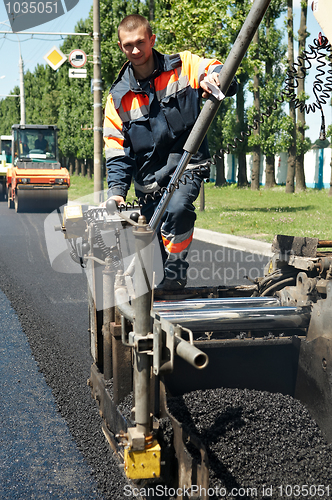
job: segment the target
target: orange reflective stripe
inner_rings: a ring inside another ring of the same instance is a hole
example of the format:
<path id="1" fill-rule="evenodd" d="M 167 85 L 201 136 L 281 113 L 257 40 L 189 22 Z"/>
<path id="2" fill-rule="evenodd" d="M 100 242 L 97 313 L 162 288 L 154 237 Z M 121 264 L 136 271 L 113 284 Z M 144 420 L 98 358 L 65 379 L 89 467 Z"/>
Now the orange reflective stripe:
<path id="1" fill-rule="evenodd" d="M 165 247 L 169 253 L 179 253 L 186 249 L 188 247 L 191 242 L 193 238 L 193 232 L 189 237 L 182 242 L 178 243 L 172 243 L 172 241 L 168 240 L 163 236 L 162 237 L 163 243 Z"/>
<path id="2" fill-rule="evenodd" d="M 111 94 L 108 95 L 105 111 L 105 117 L 104 128 L 111 127 L 115 128 L 122 132 L 122 125 L 123 127 L 122 121 L 115 109 L 113 101 Z"/>
<path id="3" fill-rule="evenodd" d="M 124 139 L 122 132 L 123 123 L 121 119 L 115 109 L 113 102 L 112 96 L 110 94 L 107 100 L 105 112 L 104 127 L 105 136 L 104 137 L 105 146 L 107 150 L 114 150 L 114 149 L 123 151 L 123 147 Z"/>
<path id="4" fill-rule="evenodd" d="M 107 148 L 123 149 L 123 145 L 124 141 L 123 139 L 107 137 L 104 137 L 104 141 Z"/>
<path id="5" fill-rule="evenodd" d="M 200 87 L 200 83 L 202 78 L 211 72 L 212 66 L 222 64 L 216 59 L 205 59 L 193 54 L 188 51 L 180 52 L 180 56 L 182 61 L 182 72 L 188 75 L 189 79 L 190 86 L 196 89 Z"/>
<path id="6" fill-rule="evenodd" d="M 165 72 L 163 73 L 155 79 L 155 90 L 158 92 L 165 90 L 167 86 L 177 81 L 178 80 L 178 76 L 177 72 L 172 70 L 172 71 Z"/>
<path id="7" fill-rule="evenodd" d="M 136 109 L 142 108 L 140 107 L 144 106 L 148 106 L 149 104 L 149 98 L 147 95 L 139 94 L 135 94 L 131 92 L 129 92 L 122 98 L 121 103 L 124 112 L 126 113 Z"/>

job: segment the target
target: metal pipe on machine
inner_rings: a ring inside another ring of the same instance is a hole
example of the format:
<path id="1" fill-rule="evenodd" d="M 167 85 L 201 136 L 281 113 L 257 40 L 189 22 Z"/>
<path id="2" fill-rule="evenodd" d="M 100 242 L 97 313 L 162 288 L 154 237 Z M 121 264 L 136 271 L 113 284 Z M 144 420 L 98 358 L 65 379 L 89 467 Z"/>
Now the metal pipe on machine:
<path id="1" fill-rule="evenodd" d="M 191 344 L 179 337 L 175 337 L 175 350 L 176 354 L 182 358 L 194 367 L 198 369 L 204 369 L 208 364 L 208 356 L 203 352 Z"/>
<path id="2" fill-rule="evenodd" d="M 152 244 L 153 232 L 146 223 L 145 217 L 140 216 L 138 220 L 138 224 L 133 231 L 135 238 L 135 298 L 133 301 L 133 307 L 135 312 L 134 325 L 134 329 L 135 335 L 144 337 L 150 332 L 151 326 L 151 318 L 150 313 L 151 309 L 152 291 L 151 287 L 152 279 L 152 254 L 153 246 Z M 146 437 L 151 434 L 150 415 L 150 384 L 151 362 L 151 356 L 145 353 L 141 353 L 134 350 L 134 383 L 135 415 L 136 429 Z"/>
<path id="3" fill-rule="evenodd" d="M 129 299 L 127 291 L 125 288 L 120 287 L 115 290 L 115 303 L 120 313 L 127 319 L 132 322 L 134 321 L 135 315 L 135 311 L 133 307 L 129 302 Z"/>
<path id="4" fill-rule="evenodd" d="M 213 332 L 248 330 L 263 330 L 270 331 L 274 329 L 284 329 L 307 328 L 310 320 L 310 309 L 307 307 L 263 307 L 261 308 L 243 308 L 218 310 L 214 309 L 205 309 L 201 311 L 189 310 L 191 311 L 158 312 L 158 316 L 174 324 L 178 324 L 195 332 L 204 332 L 215 331 Z"/>
<path id="5" fill-rule="evenodd" d="M 112 262 L 108 256 L 106 259 L 106 265 L 103 271 L 103 357 L 104 377 L 106 381 L 112 378 L 112 338 L 110 328 L 110 323 L 114 321 L 114 272 L 112 269 Z"/>
<path id="6" fill-rule="evenodd" d="M 158 312 L 163 311 L 165 312 L 169 311 L 184 310 L 188 311 L 195 310 L 201 310 L 206 308 L 211 309 L 230 309 L 246 307 L 280 307 L 280 299 L 273 297 L 248 297 L 234 298 L 229 298 L 195 299 L 188 299 L 184 301 L 165 301 L 155 302 L 153 306 L 153 310 Z"/>

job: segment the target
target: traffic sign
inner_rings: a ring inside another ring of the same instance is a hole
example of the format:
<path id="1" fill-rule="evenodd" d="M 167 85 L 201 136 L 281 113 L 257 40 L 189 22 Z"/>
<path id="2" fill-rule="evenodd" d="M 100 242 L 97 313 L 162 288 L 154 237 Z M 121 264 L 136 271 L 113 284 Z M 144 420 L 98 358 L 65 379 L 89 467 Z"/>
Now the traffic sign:
<path id="1" fill-rule="evenodd" d="M 67 59 L 67 57 L 63 54 L 61 50 L 54 46 L 54 47 L 47 52 L 44 57 L 45 61 L 55 70 L 57 70 Z"/>
<path id="2" fill-rule="evenodd" d="M 69 69 L 69 77 L 72 78 L 86 78 L 87 76 L 87 70 L 85 69 L 80 69 L 72 68 L 74 69 Z"/>
<path id="3" fill-rule="evenodd" d="M 87 60 L 87 57 L 84 51 L 79 49 L 74 49 L 69 55 L 69 61 L 72 66 L 76 68 L 79 68 L 84 66 Z"/>

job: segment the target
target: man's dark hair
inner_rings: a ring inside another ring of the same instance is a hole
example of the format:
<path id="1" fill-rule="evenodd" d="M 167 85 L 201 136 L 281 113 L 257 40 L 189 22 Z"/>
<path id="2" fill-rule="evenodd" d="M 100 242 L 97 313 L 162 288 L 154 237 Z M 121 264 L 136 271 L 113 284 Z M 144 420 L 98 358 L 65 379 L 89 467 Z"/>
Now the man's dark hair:
<path id="1" fill-rule="evenodd" d="M 149 37 L 151 37 L 153 33 L 152 30 L 151 26 L 148 20 L 144 17 L 138 14 L 133 14 L 125 17 L 120 23 L 118 27 L 118 37 L 121 42 L 120 38 L 119 33 L 121 29 L 127 31 L 133 31 L 138 28 L 140 27 L 144 27 L 148 33 Z"/>

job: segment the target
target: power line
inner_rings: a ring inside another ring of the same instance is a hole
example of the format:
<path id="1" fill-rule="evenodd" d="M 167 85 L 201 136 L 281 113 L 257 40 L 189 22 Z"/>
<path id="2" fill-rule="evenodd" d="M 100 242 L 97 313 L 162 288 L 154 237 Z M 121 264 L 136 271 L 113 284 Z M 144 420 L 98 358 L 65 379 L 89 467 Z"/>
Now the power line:
<path id="1" fill-rule="evenodd" d="M 34 35 L 47 35 L 68 36 L 92 36 L 92 33 L 79 33 L 71 32 L 73 33 L 53 32 L 42 32 L 22 31 L 17 32 L 9 31 L 0 31 L 0 34 L 4 34 L 17 35 L 21 34 L 25 35 L 29 34 Z"/>

